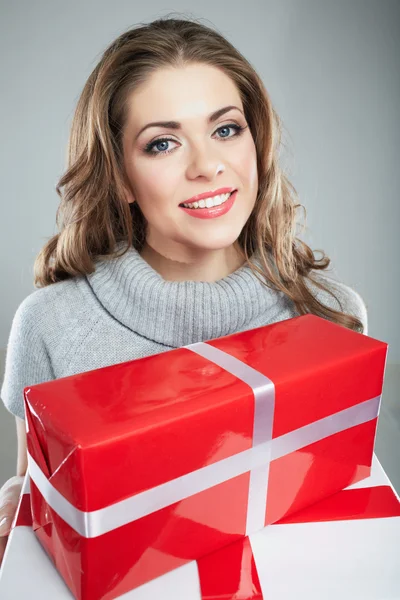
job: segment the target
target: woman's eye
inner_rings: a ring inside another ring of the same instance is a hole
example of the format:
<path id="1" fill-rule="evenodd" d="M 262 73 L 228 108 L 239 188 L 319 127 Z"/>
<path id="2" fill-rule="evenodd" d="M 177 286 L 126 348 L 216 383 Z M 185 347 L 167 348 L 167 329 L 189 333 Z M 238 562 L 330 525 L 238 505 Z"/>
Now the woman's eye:
<path id="1" fill-rule="evenodd" d="M 168 149 L 168 142 L 174 142 L 175 140 L 168 138 L 160 138 L 146 145 L 144 149 L 145 153 L 152 155 L 158 155 L 171 153 L 172 149 Z"/>
<path id="2" fill-rule="evenodd" d="M 229 129 L 233 129 L 238 128 L 238 126 L 230 125 L 225 125 L 227 126 L 223 126 L 217 129 L 217 131 L 221 132 L 222 131 L 228 131 Z M 230 134 L 226 135 L 223 135 L 222 138 L 229 137 L 233 137 L 228 135 Z"/>
<path id="3" fill-rule="evenodd" d="M 175 148 L 168 149 L 169 142 L 177 142 L 170 138 L 160 138 L 148 144 L 144 149 L 146 153 L 153 155 L 160 155 L 167 154 L 173 151 Z M 221 132 L 224 134 L 218 138 L 221 139 L 227 139 L 241 135 L 241 134 L 245 128 L 240 126 L 236 124 L 230 124 L 219 127 L 215 132 Z M 233 135 L 229 135 L 229 130 L 231 129 L 237 132 Z M 225 131 L 227 134 L 225 135 Z"/>

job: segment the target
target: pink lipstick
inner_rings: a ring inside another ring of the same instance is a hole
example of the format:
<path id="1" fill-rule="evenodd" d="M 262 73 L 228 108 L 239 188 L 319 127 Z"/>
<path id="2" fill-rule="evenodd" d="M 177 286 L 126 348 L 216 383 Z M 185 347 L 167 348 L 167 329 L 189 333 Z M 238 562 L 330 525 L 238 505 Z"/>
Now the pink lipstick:
<path id="1" fill-rule="evenodd" d="M 217 206 L 209 208 L 187 208 L 183 206 L 179 207 L 189 215 L 196 218 L 204 219 L 208 219 L 218 217 L 223 215 L 227 213 L 232 207 L 234 203 L 237 196 L 237 190 L 235 190 L 225 202 Z M 197 196 L 195 200 L 190 199 L 190 203 L 198 201 L 204 198 L 210 197 L 210 193 L 207 194 L 201 194 Z M 218 190 L 217 193 L 212 194 L 211 196 L 229 192 L 232 188 L 222 188 L 223 191 Z"/>

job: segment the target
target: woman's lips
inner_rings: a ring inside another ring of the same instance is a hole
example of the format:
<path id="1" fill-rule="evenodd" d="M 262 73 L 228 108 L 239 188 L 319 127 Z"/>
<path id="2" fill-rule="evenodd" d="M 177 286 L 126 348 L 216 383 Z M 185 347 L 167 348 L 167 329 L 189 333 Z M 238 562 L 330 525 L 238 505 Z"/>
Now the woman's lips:
<path id="1" fill-rule="evenodd" d="M 223 204 L 209 208 L 202 208 L 192 209 L 181 206 L 179 207 L 189 215 L 196 218 L 204 219 L 208 219 L 218 217 L 223 215 L 227 213 L 232 207 L 234 203 L 237 196 L 237 190 L 235 190 L 230 196 Z"/>
<path id="2" fill-rule="evenodd" d="M 180 204 L 185 204 L 197 202 L 203 199 L 205 199 L 219 195 L 235 192 L 234 188 L 230 187 L 224 187 L 216 190 L 212 192 L 206 192 L 196 195 Z"/>

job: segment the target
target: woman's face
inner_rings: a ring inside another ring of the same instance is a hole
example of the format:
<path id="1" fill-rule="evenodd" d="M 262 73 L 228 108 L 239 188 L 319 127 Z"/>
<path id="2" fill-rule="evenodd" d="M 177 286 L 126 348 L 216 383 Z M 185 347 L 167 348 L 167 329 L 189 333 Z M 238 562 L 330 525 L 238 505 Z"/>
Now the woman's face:
<path id="1" fill-rule="evenodd" d="M 258 187 L 256 150 L 251 133 L 246 121 L 240 95 L 234 83 L 219 69 L 201 64 L 192 64 L 183 68 L 167 68 L 156 71 L 129 99 L 128 116 L 123 139 L 124 164 L 131 188 L 127 193 L 128 202 L 137 202 L 148 224 L 146 242 L 163 256 L 177 260 L 203 255 L 208 251 L 231 248 L 254 208 Z M 193 215 L 202 208 L 184 210 L 179 206 L 197 194 L 213 192 L 226 187 L 237 191 L 233 205 L 228 212 L 213 218 L 197 218 Z M 179 127 L 155 125 L 147 126 L 153 122 L 179 122 Z M 211 114 L 230 106 L 236 107 L 230 109 L 209 121 Z M 169 138 L 165 142 L 159 138 Z"/>

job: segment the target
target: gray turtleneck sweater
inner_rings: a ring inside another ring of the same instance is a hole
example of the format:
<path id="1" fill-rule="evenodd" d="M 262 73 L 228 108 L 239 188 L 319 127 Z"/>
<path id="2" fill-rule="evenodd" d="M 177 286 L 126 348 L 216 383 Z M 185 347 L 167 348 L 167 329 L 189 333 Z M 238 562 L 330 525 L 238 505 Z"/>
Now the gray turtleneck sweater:
<path id="1" fill-rule="evenodd" d="M 30 385 L 166 351 L 199 341 L 203 341 L 258 327 L 297 316 L 293 304 L 284 294 L 269 289 L 258 280 L 246 264 L 226 277 L 214 282 L 180 281 L 167 281 L 146 262 L 132 246 L 123 257 L 111 260 L 97 260 L 95 273 L 59 282 L 34 291 L 21 302 L 14 316 L 8 341 L 4 379 L 0 394 L 5 406 L 16 416 L 24 419 L 23 389 Z M 367 334 L 367 314 L 365 304 L 359 295 L 349 287 L 329 279 L 342 305 L 342 310 L 361 319 Z M 315 289 L 315 294 L 324 304 L 340 310 L 341 308 L 330 295 Z"/>

